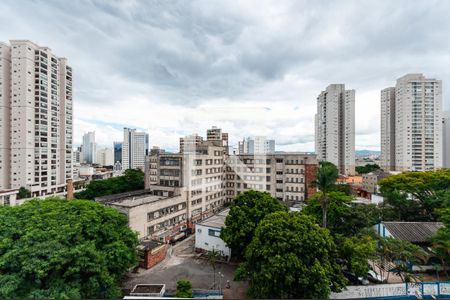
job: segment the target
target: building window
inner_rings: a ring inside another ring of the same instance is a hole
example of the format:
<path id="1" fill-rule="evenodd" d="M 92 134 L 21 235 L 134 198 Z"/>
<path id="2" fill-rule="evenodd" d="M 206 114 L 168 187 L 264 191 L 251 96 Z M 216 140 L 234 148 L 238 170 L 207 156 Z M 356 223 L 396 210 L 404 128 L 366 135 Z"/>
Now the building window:
<path id="1" fill-rule="evenodd" d="M 209 236 L 220 237 L 220 232 L 219 230 L 209 229 L 208 230 L 208 234 Z"/>

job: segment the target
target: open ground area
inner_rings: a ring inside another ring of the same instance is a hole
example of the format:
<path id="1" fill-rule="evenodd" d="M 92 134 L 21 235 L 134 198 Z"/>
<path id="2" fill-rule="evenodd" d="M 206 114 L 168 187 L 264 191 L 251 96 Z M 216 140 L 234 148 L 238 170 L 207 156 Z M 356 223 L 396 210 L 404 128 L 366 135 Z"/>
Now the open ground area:
<path id="1" fill-rule="evenodd" d="M 140 268 L 137 273 L 130 273 L 127 277 L 123 285 L 124 291 L 129 291 L 137 284 L 166 284 L 166 291 L 176 291 L 176 281 L 183 279 L 191 281 L 194 289 L 214 289 L 214 275 L 212 267 L 205 258 L 200 257 L 194 250 L 195 237 L 191 236 L 185 240 L 178 243 L 168 249 L 166 259 L 151 269 L 147 270 Z M 237 282 L 233 281 L 235 271 L 237 266 L 233 264 L 222 263 L 218 263 L 216 267 L 216 290 L 220 287 L 224 292 L 224 298 L 241 298 L 245 297 L 245 291 L 248 285 L 244 282 Z M 228 279 L 230 282 L 230 289 L 226 288 Z"/>

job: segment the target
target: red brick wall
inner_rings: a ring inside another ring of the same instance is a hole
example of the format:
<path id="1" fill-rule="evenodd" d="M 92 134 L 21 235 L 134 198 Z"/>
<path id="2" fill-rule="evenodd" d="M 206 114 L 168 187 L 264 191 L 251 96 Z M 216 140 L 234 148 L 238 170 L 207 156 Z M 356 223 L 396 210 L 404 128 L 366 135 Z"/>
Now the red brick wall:
<path id="1" fill-rule="evenodd" d="M 163 246 L 152 251 L 147 251 L 146 254 L 145 260 L 140 262 L 140 267 L 147 269 L 151 268 L 160 262 L 165 259 L 166 255 L 167 247 L 168 246 L 164 245 Z"/>
<path id="2" fill-rule="evenodd" d="M 306 195 L 306 199 L 312 198 L 314 194 L 315 194 L 317 190 L 313 185 L 312 183 L 315 179 L 316 174 L 317 170 L 317 165 L 315 164 L 306 164 L 305 167 L 305 177 Z"/>

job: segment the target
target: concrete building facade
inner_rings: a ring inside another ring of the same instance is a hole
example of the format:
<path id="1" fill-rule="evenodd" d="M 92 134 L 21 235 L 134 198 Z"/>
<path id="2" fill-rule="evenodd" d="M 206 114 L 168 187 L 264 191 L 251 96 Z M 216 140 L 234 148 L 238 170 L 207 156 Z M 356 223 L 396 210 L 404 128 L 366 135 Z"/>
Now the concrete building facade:
<path id="1" fill-rule="evenodd" d="M 114 154 L 113 149 L 108 148 L 105 148 L 97 150 L 96 157 L 96 163 L 100 165 L 101 166 L 113 166 L 114 164 Z"/>
<path id="2" fill-rule="evenodd" d="M 386 171 L 390 171 L 395 169 L 395 87 L 389 87 L 381 91 L 381 120 L 380 124 L 381 128 L 381 144 L 380 142 L 381 151 L 380 160 L 381 168 Z"/>
<path id="3" fill-rule="evenodd" d="M 355 173 L 355 90 L 346 90 L 344 84 L 330 84 L 317 98 L 317 113 L 315 117 L 315 147 L 318 160 L 323 161 L 328 161 L 336 165 L 341 174 L 352 175 Z"/>
<path id="4" fill-rule="evenodd" d="M 270 140 L 266 138 L 268 137 L 262 136 L 257 136 L 253 138 L 251 138 L 243 139 L 243 141 L 239 141 L 238 144 L 238 148 L 239 154 L 262 154 L 275 153 L 275 140 Z"/>
<path id="5" fill-rule="evenodd" d="M 24 40 L 11 40 L 9 44 L 0 42 L 0 190 L 15 189 L 25 187 L 32 191 L 32 196 L 40 196 L 63 192 L 66 188 L 66 181 L 72 178 L 72 142 L 73 138 L 72 85 L 72 69 L 67 63 L 67 59 L 56 57 L 49 48 L 39 46 L 30 41 Z"/>
<path id="6" fill-rule="evenodd" d="M 397 80 L 395 88 L 395 103 L 392 109 L 392 100 L 386 102 L 382 92 L 381 124 L 390 124 L 390 129 L 385 125 L 381 132 L 381 145 L 383 164 L 386 169 L 389 165 L 390 170 L 401 171 L 421 171 L 441 168 L 443 164 L 443 144 L 442 121 L 442 84 L 441 80 L 427 78 L 422 74 L 407 74 Z M 394 154 L 391 149 L 395 149 Z M 390 93 L 389 97 L 394 96 Z"/>
<path id="7" fill-rule="evenodd" d="M 193 152 L 200 143 L 203 142 L 203 137 L 198 135 L 199 134 L 194 134 L 190 135 L 183 137 L 180 138 L 180 143 L 179 147 L 180 153 L 189 152 Z"/>
<path id="8" fill-rule="evenodd" d="M 124 140 L 122 146 L 122 169 L 125 170 L 130 169 L 134 169 L 138 168 L 144 170 L 145 164 L 145 159 L 148 154 L 149 142 L 149 138 L 147 133 L 143 132 L 137 132 L 136 129 L 124 128 Z"/>

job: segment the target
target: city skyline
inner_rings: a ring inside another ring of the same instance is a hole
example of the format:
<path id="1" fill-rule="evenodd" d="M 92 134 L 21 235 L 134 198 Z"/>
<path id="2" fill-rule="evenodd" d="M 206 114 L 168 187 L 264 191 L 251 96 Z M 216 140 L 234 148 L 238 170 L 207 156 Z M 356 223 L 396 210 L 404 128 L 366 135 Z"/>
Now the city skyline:
<path id="1" fill-rule="evenodd" d="M 450 80 L 450 71 L 442 67 L 450 60 L 447 55 L 450 45 L 447 40 L 445 12 L 450 6 L 444 2 L 404 3 L 401 12 L 396 4 L 385 2 L 318 4 L 311 5 L 306 2 L 261 3 L 259 12 L 253 11 L 254 1 L 231 5 L 225 2 L 207 3 L 190 2 L 174 4 L 133 2 L 82 2 L 72 3 L 5 1 L 0 4 L 1 11 L 7 12 L 0 22 L 0 27 L 10 29 L 0 33 L 0 40 L 27 39 L 43 45 L 49 45 L 54 53 L 61 53 L 68 57 L 75 71 L 74 145 L 79 145 L 84 132 L 96 131 L 98 145 L 112 147 L 114 140 L 120 141 L 125 126 L 149 133 L 151 146 L 157 145 L 168 150 L 177 150 L 180 137 L 201 131 L 215 125 L 230 133 L 230 146 L 246 136 L 264 135 L 276 139 L 278 151 L 314 151 L 314 115 L 316 111 L 316 98 L 325 85 L 342 82 L 356 91 L 356 149 L 380 150 L 380 91 L 406 73 L 421 73 L 443 81 L 443 110 L 449 109 L 449 101 L 446 95 Z M 366 9 L 374 13 L 369 19 L 365 15 Z M 215 19 L 220 10 L 222 18 Z M 380 25 L 377 17 L 385 21 Z"/>

